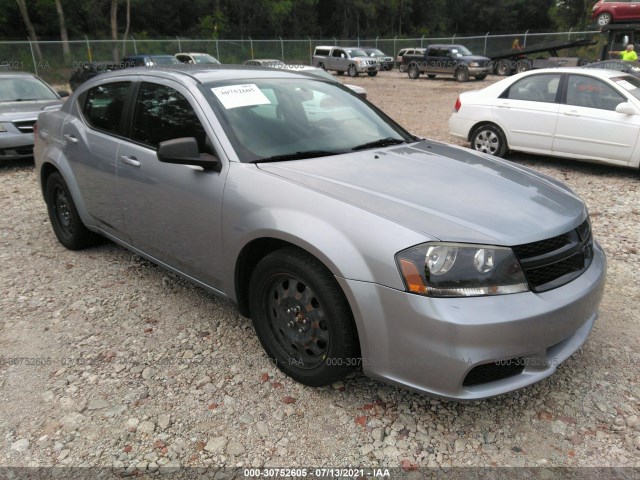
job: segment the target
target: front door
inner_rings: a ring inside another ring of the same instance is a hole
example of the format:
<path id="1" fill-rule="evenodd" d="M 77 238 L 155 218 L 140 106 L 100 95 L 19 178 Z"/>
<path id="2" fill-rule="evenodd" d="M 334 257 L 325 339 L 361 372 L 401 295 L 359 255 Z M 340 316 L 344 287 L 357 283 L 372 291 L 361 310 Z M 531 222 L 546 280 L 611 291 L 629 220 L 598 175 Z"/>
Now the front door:
<path id="1" fill-rule="evenodd" d="M 189 276 L 216 288 L 220 288 L 221 222 L 222 198 L 227 165 L 222 158 L 220 171 L 203 170 L 199 167 L 162 163 L 157 158 L 156 150 L 160 142 L 176 138 L 193 137 L 197 139 L 201 153 L 214 154 L 211 134 L 207 133 L 205 115 L 189 91 L 169 80 L 158 80 L 158 83 L 142 82 L 135 102 L 130 133 L 131 141 L 121 146 L 117 159 L 118 181 L 118 193 L 122 203 L 126 228 L 134 247 Z"/>

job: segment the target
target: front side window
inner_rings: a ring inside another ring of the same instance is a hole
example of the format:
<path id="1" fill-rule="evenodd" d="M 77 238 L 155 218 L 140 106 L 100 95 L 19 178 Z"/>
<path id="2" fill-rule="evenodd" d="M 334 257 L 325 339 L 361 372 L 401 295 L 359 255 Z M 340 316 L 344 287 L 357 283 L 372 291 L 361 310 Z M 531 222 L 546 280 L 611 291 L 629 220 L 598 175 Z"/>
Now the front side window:
<path id="1" fill-rule="evenodd" d="M 187 137 L 194 137 L 198 142 L 200 152 L 206 152 L 206 133 L 195 112 L 186 98 L 178 91 L 168 86 L 144 82 L 141 86 L 135 105 L 132 134 L 132 139 L 156 149 L 160 142 L 173 139 Z"/>
<path id="2" fill-rule="evenodd" d="M 83 115 L 87 123 L 94 128 L 111 133 L 120 133 L 120 125 L 129 90 L 130 82 L 116 82 L 97 86 L 87 91 L 83 111 Z"/>
<path id="3" fill-rule="evenodd" d="M 615 111 L 617 105 L 625 101 L 623 97 L 611 87 L 602 81 L 598 79 L 580 75 L 568 75 L 566 103 L 569 105 L 606 110 Z"/>
<path id="4" fill-rule="evenodd" d="M 501 97 L 510 99 L 550 103 L 556 102 L 557 95 L 561 76 L 560 74 L 542 74 L 536 75 L 528 76 L 514 83 Z"/>

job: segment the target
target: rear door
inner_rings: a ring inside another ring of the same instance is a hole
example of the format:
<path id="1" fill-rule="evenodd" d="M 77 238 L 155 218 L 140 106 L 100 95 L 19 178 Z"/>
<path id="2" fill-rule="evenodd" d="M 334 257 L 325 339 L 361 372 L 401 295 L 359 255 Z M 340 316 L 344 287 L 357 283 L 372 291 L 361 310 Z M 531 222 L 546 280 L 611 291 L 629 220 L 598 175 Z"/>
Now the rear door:
<path id="1" fill-rule="evenodd" d="M 196 137 L 201 153 L 216 154 L 217 141 L 204 112 L 213 115 L 207 105 L 201 106 L 187 89 L 171 80 L 158 79 L 153 82 L 141 82 L 134 102 L 129 136 L 131 140 L 122 145 L 117 157 L 118 175 L 118 195 L 122 202 L 125 225 L 134 247 L 189 276 L 216 288 L 220 288 L 220 268 L 221 240 L 220 221 L 223 189 L 228 163 L 220 157 L 220 171 L 204 170 L 198 167 L 159 162 L 156 152 L 159 142 L 176 138 Z"/>
<path id="2" fill-rule="evenodd" d="M 67 116 L 62 131 L 62 150 L 67 159 L 76 179 L 88 213 L 93 217 L 95 224 L 108 233 L 125 239 L 123 218 L 116 194 L 116 162 L 117 154 L 124 137 L 124 117 L 132 86 L 131 81 L 114 81 L 96 86 L 81 94 L 77 104 L 74 108 L 75 114 Z"/>
<path id="3" fill-rule="evenodd" d="M 565 102 L 560 107 L 557 126 L 552 151 L 565 154 L 585 156 L 619 164 L 628 164 L 637 141 L 640 127 L 640 118 L 636 115 L 625 115 L 615 111 L 617 105 L 626 101 L 626 97 L 610 85 L 599 79 L 579 74 L 570 74 L 567 79 L 566 96 Z"/>
<path id="4" fill-rule="evenodd" d="M 557 101 L 561 77 L 559 73 L 529 75 L 516 82 L 495 101 L 492 108 L 493 115 L 507 135 L 508 144 L 514 148 L 529 151 L 551 152 L 553 142 L 553 137 L 557 123 L 559 107 Z"/>

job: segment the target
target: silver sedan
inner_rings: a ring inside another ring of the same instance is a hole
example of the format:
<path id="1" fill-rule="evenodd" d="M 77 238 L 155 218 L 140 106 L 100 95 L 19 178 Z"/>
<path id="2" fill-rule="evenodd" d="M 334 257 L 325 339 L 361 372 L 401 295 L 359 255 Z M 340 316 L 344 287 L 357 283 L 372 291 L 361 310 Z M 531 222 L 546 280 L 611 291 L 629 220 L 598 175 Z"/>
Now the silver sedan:
<path id="1" fill-rule="evenodd" d="M 327 385 L 359 368 L 372 377 L 429 394 L 458 399 L 484 398 L 520 388 L 546 377 L 585 342 L 595 322 L 605 280 L 606 260 L 602 249 L 592 237 L 587 209 L 582 201 L 559 181 L 486 155 L 413 136 L 372 105 L 341 85 L 286 71 L 222 68 L 214 70 L 131 69 L 106 73 L 82 85 L 60 111 L 39 115 L 36 148 L 36 167 L 54 232 L 63 246 L 72 249 L 86 248 L 102 235 L 238 305 L 240 313 L 251 318 L 266 353 L 282 371 L 307 386 Z"/>

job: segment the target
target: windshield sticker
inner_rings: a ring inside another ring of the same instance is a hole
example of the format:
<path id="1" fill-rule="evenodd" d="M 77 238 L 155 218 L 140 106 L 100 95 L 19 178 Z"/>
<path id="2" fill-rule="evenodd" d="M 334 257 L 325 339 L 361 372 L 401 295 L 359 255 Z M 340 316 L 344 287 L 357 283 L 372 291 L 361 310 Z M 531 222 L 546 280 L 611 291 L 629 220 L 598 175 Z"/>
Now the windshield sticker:
<path id="1" fill-rule="evenodd" d="M 267 97 L 263 93 L 255 84 L 246 84 L 244 85 L 237 85 L 214 88 L 211 89 L 214 94 L 226 109 L 231 109 L 239 107 L 262 105 L 271 103 Z"/>
<path id="2" fill-rule="evenodd" d="M 631 91 L 637 88 L 637 87 L 625 80 L 621 80 L 623 79 L 616 81 L 616 84 L 621 87 L 627 90 L 627 91 Z"/>

